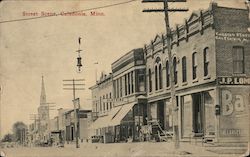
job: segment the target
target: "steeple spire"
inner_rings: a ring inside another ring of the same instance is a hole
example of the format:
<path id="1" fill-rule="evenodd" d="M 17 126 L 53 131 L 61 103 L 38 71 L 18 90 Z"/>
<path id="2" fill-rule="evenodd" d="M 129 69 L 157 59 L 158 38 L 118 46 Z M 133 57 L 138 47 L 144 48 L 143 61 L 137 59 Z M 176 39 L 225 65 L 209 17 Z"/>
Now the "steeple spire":
<path id="1" fill-rule="evenodd" d="M 46 98 L 45 89 L 44 82 L 44 78 L 42 75 L 42 80 L 41 89 L 40 102 L 40 106 L 45 105 L 46 105 Z"/>

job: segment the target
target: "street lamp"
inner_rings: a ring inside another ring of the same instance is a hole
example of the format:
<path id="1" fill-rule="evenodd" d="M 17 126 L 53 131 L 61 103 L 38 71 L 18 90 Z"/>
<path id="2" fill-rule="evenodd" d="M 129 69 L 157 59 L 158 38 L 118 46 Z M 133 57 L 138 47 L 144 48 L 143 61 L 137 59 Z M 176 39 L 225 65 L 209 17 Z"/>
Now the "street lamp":
<path id="1" fill-rule="evenodd" d="M 78 50 L 75 51 L 78 52 L 77 63 L 77 72 L 80 73 L 82 72 L 82 68 L 81 70 L 82 65 L 81 61 L 82 59 L 80 55 L 80 53 L 82 50 L 80 48 L 81 41 L 81 37 L 78 38 L 79 46 Z"/>

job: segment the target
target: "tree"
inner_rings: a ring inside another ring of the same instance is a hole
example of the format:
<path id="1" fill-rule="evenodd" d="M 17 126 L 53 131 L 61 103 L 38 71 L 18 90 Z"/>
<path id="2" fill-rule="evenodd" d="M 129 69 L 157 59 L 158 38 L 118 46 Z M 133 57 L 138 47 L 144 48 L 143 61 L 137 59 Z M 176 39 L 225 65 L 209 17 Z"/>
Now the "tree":
<path id="1" fill-rule="evenodd" d="M 2 142 L 13 142 L 14 138 L 13 134 L 7 133 L 9 134 L 7 134 L 3 137 Z"/>
<path id="2" fill-rule="evenodd" d="M 16 142 L 20 142 L 23 143 L 25 139 L 27 127 L 24 123 L 19 121 L 20 122 L 17 122 L 13 124 L 13 128 L 11 129 L 13 129 L 14 139 Z"/>

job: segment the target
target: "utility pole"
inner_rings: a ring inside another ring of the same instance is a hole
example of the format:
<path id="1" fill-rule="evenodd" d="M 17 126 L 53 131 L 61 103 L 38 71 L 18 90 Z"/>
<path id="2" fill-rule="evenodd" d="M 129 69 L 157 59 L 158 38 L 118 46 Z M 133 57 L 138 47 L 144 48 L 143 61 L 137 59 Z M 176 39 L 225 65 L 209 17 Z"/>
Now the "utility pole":
<path id="1" fill-rule="evenodd" d="M 185 12 L 189 10 L 187 9 L 177 9 L 179 8 L 173 9 L 169 9 L 168 4 L 168 2 L 186 2 L 186 0 L 142 0 L 142 3 L 146 3 L 148 2 L 155 3 L 159 3 L 159 2 L 163 3 L 164 7 L 163 9 L 147 9 L 142 11 L 145 12 L 164 12 L 165 16 L 166 33 L 167 41 L 167 46 L 169 62 L 170 72 L 170 79 L 171 97 L 172 107 L 173 125 L 173 130 L 174 136 L 175 148 L 178 149 L 179 147 L 179 140 L 178 121 L 178 109 L 176 101 L 175 85 L 174 78 L 174 73 L 172 56 L 171 49 L 171 41 L 172 35 L 170 27 L 170 23 L 169 16 L 168 12 Z"/>
<path id="2" fill-rule="evenodd" d="M 78 140 L 79 136 L 78 131 L 79 130 L 78 125 L 79 122 L 78 111 L 80 107 L 80 105 L 77 106 L 76 102 L 79 102 L 79 98 L 76 99 L 75 92 L 77 90 L 84 90 L 84 88 L 82 86 L 86 85 L 80 82 L 82 81 L 86 81 L 83 79 L 74 79 L 70 80 L 62 80 L 65 82 L 72 82 L 72 84 L 70 84 L 66 83 L 62 85 L 66 88 L 62 88 L 65 90 L 73 90 L 73 99 L 74 111 L 75 119 L 74 123 L 75 131 L 76 144 L 76 148 L 80 148 Z M 70 86 L 70 88 L 67 87 Z"/>
<path id="3" fill-rule="evenodd" d="M 37 128 L 38 134 L 40 134 L 40 130 L 39 132 L 40 128 L 39 129 L 40 122 L 40 118 L 38 114 L 30 114 L 30 120 L 34 120 L 34 130 L 33 130 L 35 133 Z M 35 140 L 33 136 L 33 141 L 30 142 L 34 142 L 37 138 L 37 137 L 38 136 L 35 136 Z M 38 125 L 37 123 L 38 121 Z"/>
<path id="4" fill-rule="evenodd" d="M 57 103 L 40 103 L 42 104 L 42 105 L 47 107 L 48 113 L 48 121 L 47 119 L 48 126 L 47 131 L 48 129 L 48 134 L 49 138 L 48 136 L 49 140 L 51 137 L 51 133 L 50 118 L 50 110 L 55 110 L 54 106 L 55 108 L 55 105 L 53 105 Z"/>

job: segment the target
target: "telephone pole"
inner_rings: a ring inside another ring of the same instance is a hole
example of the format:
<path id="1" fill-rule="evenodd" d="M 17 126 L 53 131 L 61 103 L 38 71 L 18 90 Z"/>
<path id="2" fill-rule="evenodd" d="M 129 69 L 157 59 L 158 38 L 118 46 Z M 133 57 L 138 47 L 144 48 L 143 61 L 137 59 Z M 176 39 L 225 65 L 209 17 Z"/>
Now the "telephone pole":
<path id="1" fill-rule="evenodd" d="M 176 101 L 175 85 L 174 76 L 173 62 L 172 58 L 171 47 L 172 46 L 171 43 L 172 35 L 170 27 L 169 12 L 185 12 L 189 10 L 187 9 L 178 8 L 174 9 L 170 9 L 168 6 L 168 2 L 186 2 L 186 0 L 142 0 L 142 3 L 149 3 L 147 2 L 156 3 L 163 3 L 164 8 L 162 9 L 146 9 L 142 11 L 145 12 L 164 12 L 165 16 L 166 33 L 167 41 L 167 46 L 169 62 L 170 70 L 170 79 L 171 97 L 172 107 L 173 125 L 173 130 L 174 136 L 175 148 L 178 149 L 179 147 L 179 140 L 178 121 L 178 109 Z"/>
<path id="2" fill-rule="evenodd" d="M 84 90 L 84 88 L 82 86 L 86 85 L 80 82 L 82 81 L 86 81 L 83 79 L 73 79 L 71 80 L 63 80 L 63 82 L 72 82 L 72 84 L 66 83 L 62 85 L 66 88 L 62 88 L 65 90 L 72 90 L 73 92 L 73 99 L 74 111 L 75 119 L 74 123 L 75 131 L 76 144 L 76 148 L 80 148 L 78 140 L 79 136 L 78 130 L 79 132 L 78 124 L 79 122 L 78 111 L 80 107 L 79 102 L 79 98 L 76 98 L 75 93 L 76 90 Z M 78 106 L 77 104 L 78 101 Z M 70 85 L 70 89 L 69 87 Z"/>
<path id="3" fill-rule="evenodd" d="M 43 106 L 46 106 L 48 111 L 47 110 L 48 114 L 47 124 L 48 124 L 47 126 L 48 128 L 47 127 L 48 135 L 49 140 L 51 137 L 51 132 L 50 117 L 50 110 L 55 110 L 54 106 L 55 108 L 55 105 L 53 105 L 57 103 L 41 103 Z"/>

